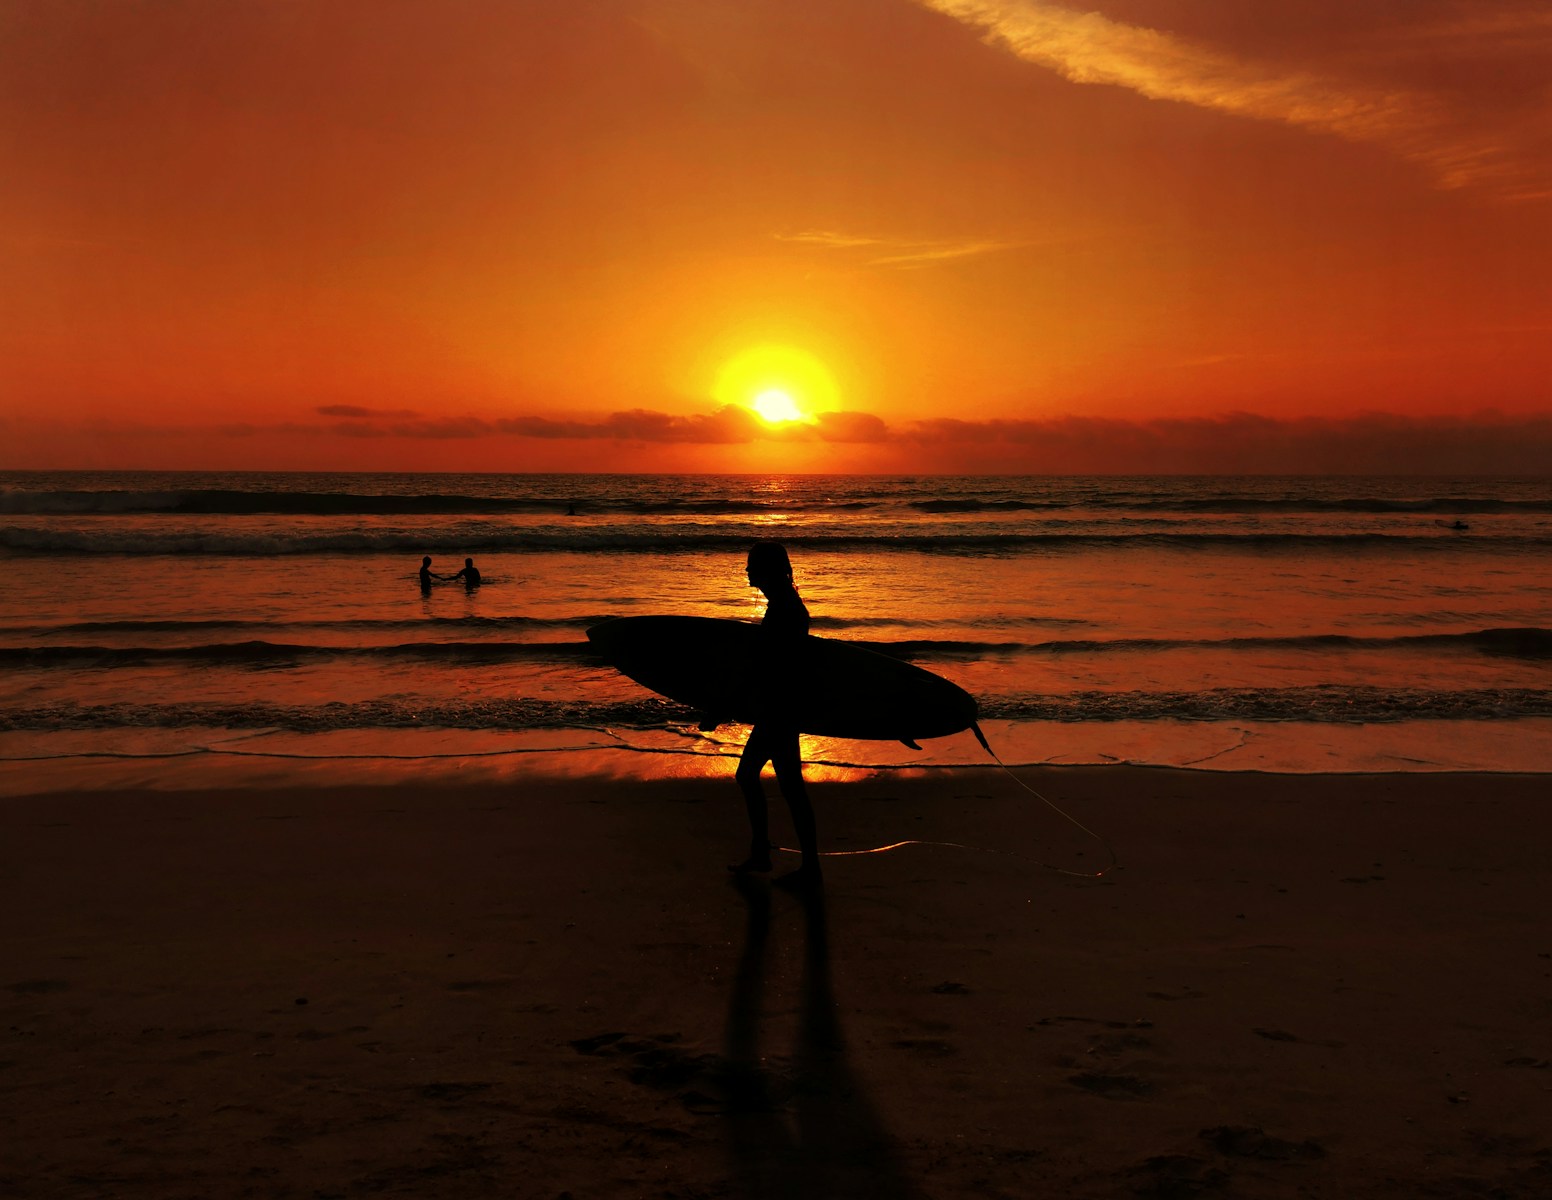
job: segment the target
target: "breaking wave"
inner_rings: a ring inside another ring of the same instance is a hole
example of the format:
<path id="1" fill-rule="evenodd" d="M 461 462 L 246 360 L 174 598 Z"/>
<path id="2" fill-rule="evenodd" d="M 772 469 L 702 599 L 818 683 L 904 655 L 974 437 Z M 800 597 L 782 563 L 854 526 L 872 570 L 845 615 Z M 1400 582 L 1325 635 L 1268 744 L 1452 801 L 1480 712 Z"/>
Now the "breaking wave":
<path id="1" fill-rule="evenodd" d="M 178 646 L 119 646 L 91 644 L 0 647 L 0 665 L 12 669 L 106 669 L 169 661 L 261 669 L 293 666 L 302 662 L 338 659 L 379 660 L 414 659 L 460 664 L 512 662 L 602 662 L 586 641 L 416 641 L 388 644 L 339 646 L 251 639 Z M 1552 658 L 1552 630 L 1536 627 L 1486 629 L 1468 632 L 1372 637 L 1321 635 L 1211 639 L 1071 639 L 1034 642 L 954 639 L 912 639 L 893 641 L 847 640 L 891 657 L 918 662 L 969 661 L 998 656 L 1169 652 L 1188 649 L 1341 651 L 1350 649 L 1410 651 L 1427 649 L 1534 659 Z M 242 622 L 84 623 L 90 628 L 152 625 L 156 628 L 229 628 Z M 530 625 L 581 626 L 602 618 L 560 622 L 514 619 L 486 619 L 485 628 Z M 377 629 L 400 627 L 408 622 L 380 622 Z M 448 620 L 456 627 L 469 619 Z"/>
<path id="2" fill-rule="evenodd" d="M 1276 498 L 1239 496 L 1150 498 L 1145 496 L 1115 497 L 1087 499 L 992 498 L 931 498 L 911 502 L 909 506 L 924 513 L 980 513 L 1126 509 L 1152 513 L 1253 514 L 1338 514 L 1410 514 L 1449 516 L 1552 512 L 1552 500 L 1457 497 L 1402 499 L 1361 497 L 1341 498 Z"/>
<path id="3" fill-rule="evenodd" d="M 335 531 L 316 530 L 207 532 L 187 530 L 0 527 L 0 549 L 26 553 L 101 555 L 244 556 L 399 553 L 511 553 L 560 552 L 627 554 L 744 550 L 752 536 L 747 526 L 721 529 L 621 526 L 567 530 L 491 527 L 429 530 L 403 529 Z M 1186 550 L 1219 549 L 1264 552 L 1311 550 L 1362 551 L 1459 549 L 1462 539 L 1431 525 L 1406 533 L 1143 532 L 1099 533 L 916 531 L 898 528 L 868 533 L 784 529 L 783 542 L 790 547 L 824 551 L 896 550 L 945 554 L 981 554 L 1084 551 L 1132 547 Z M 1552 535 L 1493 535 L 1494 550 L 1543 550 L 1552 548 Z"/>
<path id="4" fill-rule="evenodd" d="M 1066 489 L 1067 495 L 1041 496 L 1011 488 L 1001 494 L 927 496 L 904 502 L 888 491 L 845 480 L 832 495 L 737 497 L 725 495 L 633 495 L 596 490 L 598 486 L 580 482 L 574 496 L 552 484 L 546 494 L 510 495 L 319 491 L 292 491 L 281 487 L 253 489 L 196 488 L 153 490 L 0 490 L 0 514 L 30 515 L 155 514 L 218 515 L 377 516 L 564 514 L 572 506 L 585 515 L 731 516 L 786 512 L 845 515 L 895 507 L 926 514 L 977 514 L 1133 510 L 1161 513 L 1249 514 L 1300 513 L 1407 514 L 1448 516 L 1552 513 L 1552 498 L 1467 496 L 1374 497 L 1370 496 L 1255 496 L 1230 490 L 1205 496 L 1160 495 L 1157 490 L 1117 488 L 1106 495 Z"/>
<path id="5" fill-rule="evenodd" d="M 679 704 L 651 698 L 616 703 L 507 698 L 496 700 L 380 700 L 316 705 L 189 703 L 46 704 L 0 710 L 0 731 L 102 730 L 116 728 L 181 728 L 274 729 L 315 733 L 349 729 L 407 728 L 503 731 L 550 729 L 652 728 L 696 723 L 699 714 Z M 1552 716 L 1552 691 L 1527 688 L 1490 688 L 1444 691 L 1332 685 L 1265 689 L 1231 688 L 1173 692 L 1089 692 L 1005 697 L 982 706 L 980 718 L 1017 721 L 1092 722 L 1173 720 L 1194 721 L 1290 721 L 1340 724 L 1429 720 L 1502 720 Z"/>

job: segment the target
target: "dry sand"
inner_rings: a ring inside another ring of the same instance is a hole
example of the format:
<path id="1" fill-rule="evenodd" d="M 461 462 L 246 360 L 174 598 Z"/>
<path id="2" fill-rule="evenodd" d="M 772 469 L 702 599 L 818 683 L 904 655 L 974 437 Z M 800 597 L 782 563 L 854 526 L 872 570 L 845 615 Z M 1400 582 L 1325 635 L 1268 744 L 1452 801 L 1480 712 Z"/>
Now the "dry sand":
<path id="1" fill-rule="evenodd" d="M 1110 768 L 1031 771 L 1024 777 L 1112 839 L 1123 865 L 1100 881 L 1062 877 L 1019 857 L 928 847 L 830 861 L 822 902 L 761 883 L 736 888 L 722 867 L 742 850 L 741 808 L 729 781 L 534 780 L 511 788 L 365 785 L 353 789 L 60 794 L 0 799 L 0 1194 L 10 1197 L 897 1197 L 1545 1197 L 1552 1194 L 1552 799 L 1545 776 L 1258 776 Z M 998 774 L 967 772 L 816 786 L 822 836 L 834 848 L 925 836 L 999 847 L 1090 870 L 1105 855 Z"/>

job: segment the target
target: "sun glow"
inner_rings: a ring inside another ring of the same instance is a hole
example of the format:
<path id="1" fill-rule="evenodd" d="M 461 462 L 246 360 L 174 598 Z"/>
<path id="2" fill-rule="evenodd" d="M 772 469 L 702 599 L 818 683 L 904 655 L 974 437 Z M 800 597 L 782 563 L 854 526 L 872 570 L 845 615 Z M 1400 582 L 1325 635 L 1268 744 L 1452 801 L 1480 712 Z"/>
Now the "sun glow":
<path id="1" fill-rule="evenodd" d="M 812 355 L 798 348 L 777 344 L 767 344 L 749 348 L 730 360 L 719 373 L 714 390 L 715 399 L 724 404 L 735 404 L 750 409 L 771 424 L 811 421 L 815 415 L 838 407 L 839 395 L 834 379 L 824 365 Z"/>
<path id="2" fill-rule="evenodd" d="M 805 415 L 787 392 L 780 389 L 771 389 L 761 393 L 754 398 L 750 406 L 761 418 L 773 424 L 803 420 Z"/>

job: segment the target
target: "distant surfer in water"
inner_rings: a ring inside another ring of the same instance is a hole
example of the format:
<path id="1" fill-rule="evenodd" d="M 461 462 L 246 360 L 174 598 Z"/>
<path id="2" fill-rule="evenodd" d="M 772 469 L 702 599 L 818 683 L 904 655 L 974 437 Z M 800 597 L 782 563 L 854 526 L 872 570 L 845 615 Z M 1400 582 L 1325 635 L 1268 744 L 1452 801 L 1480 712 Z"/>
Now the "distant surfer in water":
<path id="1" fill-rule="evenodd" d="M 746 743 L 735 776 L 745 800 L 751 835 L 749 857 L 729 869 L 738 873 L 771 871 L 767 804 L 760 778 L 765 762 L 771 762 L 792 818 L 802 855 L 800 868 L 783 878 L 797 884 L 816 884 L 821 880 L 815 820 L 803 778 L 798 731 L 793 725 L 779 720 L 757 720 Z M 765 595 L 768 605 L 760 626 L 766 642 L 760 688 L 779 710 L 788 707 L 789 693 L 795 682 L 782 678 L 782 666 L 791 661 L 791 643 L 808 635 L 810 616 L 795 587 L 791 565 L 785 546 L 775 541 L 759 541 L 750 548 L 747 560 L 748 581 Z"/>

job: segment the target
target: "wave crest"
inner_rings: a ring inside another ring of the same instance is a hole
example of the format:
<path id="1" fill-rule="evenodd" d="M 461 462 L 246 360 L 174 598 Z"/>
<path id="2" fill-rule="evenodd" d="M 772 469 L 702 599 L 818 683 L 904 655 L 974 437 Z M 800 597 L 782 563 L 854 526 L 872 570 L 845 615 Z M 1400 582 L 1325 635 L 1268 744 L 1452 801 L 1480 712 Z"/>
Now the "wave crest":
<path id="1" fill-rule="evenodd" d="M 68 554 L 258 556 L 325 554 L 521 553 L 560 552 L 624 554 L 743 550 L 752 535 L 746 527 L 722 530 L 613 527 L 568 531 L 507 529 L 300 531 L 282 534 L 270 532 L 166 532 L 144 529 L 49 529 L 13 526 L 0 528 L 0 549 L 26 553 Z M 896 531 L 868 534 L 784 531 L 783 541 L 790 547 L 838 551 L 898 550 L 946 554 L 981 554 L 1078 551 L 1129 547 L 1178 549 L 1319 550 L 1459 549 L 1463 541 L 1436 528 L 1406 533 L 1290 533 L 1170 532 L 1086 533 Z M 1489 539 L 1495 550 L 1544 550 L 1552 548 L 1552 535 L 1503 535 Z"/>
<path id="2" fill-rule="evenodd" d="M 560 701 L 518 698 L 486 700 L 377 700 L 346 704 L 309 705 L 192 703 L 49 704 L 0 710 L 0 731 L 102 730 L 112 728 L 271 728 L 302 732 L 379 728 L 437 728 L 472 730 L 651 728 L 697 723 L 700 715 L 680 705 L 655 698 L 617 702 Z M 1197 692 L 1087 692 L 1009 697 L 982 705 L 981 719 L 1075 723 L 1130 721 L 1288 721 L 1341 724 L 1430 720 L 1497 720 L 1552 717 L 1552 692 L 1530 688 L 1486 688 L 1445 691 L 1328 685 L 1269 689 L 1214 689 Z"/>

